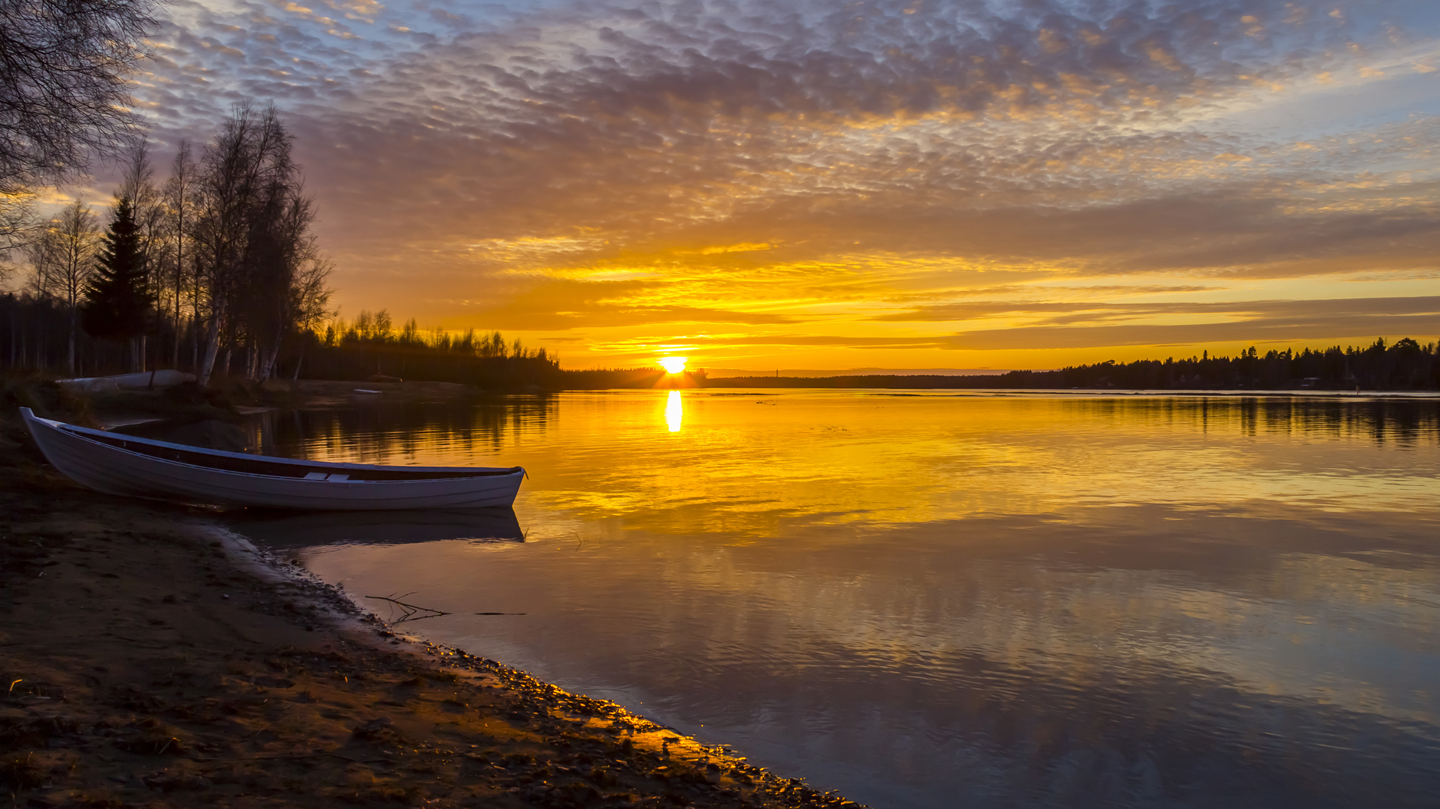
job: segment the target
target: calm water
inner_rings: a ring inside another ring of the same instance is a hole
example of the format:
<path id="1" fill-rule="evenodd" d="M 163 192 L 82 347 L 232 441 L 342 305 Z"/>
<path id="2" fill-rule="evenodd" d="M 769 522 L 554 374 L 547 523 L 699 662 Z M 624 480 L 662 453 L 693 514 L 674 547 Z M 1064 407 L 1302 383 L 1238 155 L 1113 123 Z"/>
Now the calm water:
<path id="1" fill-rule="evenodd" d="M 406 600 L 456 614 L 413 623 L 426 636 L 510 663 L 580 692 L 610 698 L 709 742 L 728 742 L 756 761 L 878 807 L 1205 806 L 1437 806 L 1440 789 L 1440 402 L 799 392 L 654 392 L 574 393 L 474 407 L 419 407 L 270 415 L 256 425 L 260 450 L 294 457 L 403 464 L 522 464 L 531 472 L 513 512 L 243 521 L 241 531 L 292 548 L 311 570 L 357 595 L 413 594 Z"/>

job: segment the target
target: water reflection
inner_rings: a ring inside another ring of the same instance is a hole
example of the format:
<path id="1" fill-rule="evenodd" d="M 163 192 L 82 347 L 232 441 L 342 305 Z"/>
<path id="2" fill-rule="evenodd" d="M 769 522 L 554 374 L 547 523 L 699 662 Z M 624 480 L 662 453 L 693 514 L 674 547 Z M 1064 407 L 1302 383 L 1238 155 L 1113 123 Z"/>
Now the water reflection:
<path id="1" fill-rule="evenodd" d="M 531 541 L 503 545 L 448 542 L 298 550 L 311 570 L 356 592 L 409 592 L 446 615 L 426 621 L 426 633 L 641 711 L 876 806 L 1429 806 L 1440 791 L 1440 510 L 1434 497 L 1440 449 L 1440 403 L 1263 399 L 917 396 L 835 393 L 765 396 L 686 391 L 683 432 L 657 431 L 657 410 L 671 410 L 671 393 L 565 394 L 555 406 L 477 416 L 411 413 L 409 423 L 328 422 L 333 432 L 274 419 L 276 446 L 289 454 L 388 450 L 407 462 L 453 462 L 478 454 L 464 420 L 504 424 L 484 451 L 533 471 L 515 507 Z M 459 615 L 489 610 L 525 614 L 501 624 Z"/>
<path id="2" fill-rule="evenodd" d="M 1440 400 L 1427 399 L 1263 397 L 1087 397 L 1068 400 L 1063 410 L 1128 425 L 1164 426 L 1187 425 L 1201 430 L 1248 436 L 1277 435 L 1340 438 L 1365 438 L 1376 444 L 1407 446 L 1436 442 Z"/>
<path id="3" fill-rule="evenodd" d="M 458 510 L 300 513 L 247 510 L 226 516 L 234 529 L 275 548 L 300 548 L 347 544 L 386 545 L 442 541 L 488 542 L 524 540 L 524 533 L 512 508 L 508 506 Z"/>
<path id="4" fill-rule="evenodd" d="M 665 417 L 668 431 L 672 433 L 679 432 L 682 425 L 683 415 L 682 398 L 679 390 L 673 390 L 669 392 L 665 409 Z"/>
<path id="5" fill-rule="evenodd" d="M 558 414 L 558 402 L 555 396 L 515 396 L 494 398 L 462 406 L 420 402 L 378 402 L 350 410 L 295 411 L 269 411 L 253 417 L 247 424 L 251 449 L 261 454 L 330 459 L 348 462 L 424 465 L 443 461 L 443 465 L 516 465 L 496 459 L 509 447 L 531 435 L 543 435 Z"/>

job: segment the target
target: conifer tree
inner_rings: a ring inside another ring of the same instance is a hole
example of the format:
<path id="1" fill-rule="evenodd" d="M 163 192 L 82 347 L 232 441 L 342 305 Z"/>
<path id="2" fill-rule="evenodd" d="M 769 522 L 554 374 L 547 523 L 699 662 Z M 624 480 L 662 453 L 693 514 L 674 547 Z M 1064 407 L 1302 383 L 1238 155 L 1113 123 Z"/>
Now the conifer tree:
<path id="1" fill-rule="evenodd" d="M 133 367 L 140 365 L 140 358 L 135 355 L 139 337 L 144 333 L 148 308 L 147 274 L 132 202 L 128 197 L 121 196 L 115 210 L 115 216 L 107 232 L 103 235 L 94 275 L 87 289 L 87 299 L 82 312 L 82 326 L 91 336 L 131 342 Z"/>

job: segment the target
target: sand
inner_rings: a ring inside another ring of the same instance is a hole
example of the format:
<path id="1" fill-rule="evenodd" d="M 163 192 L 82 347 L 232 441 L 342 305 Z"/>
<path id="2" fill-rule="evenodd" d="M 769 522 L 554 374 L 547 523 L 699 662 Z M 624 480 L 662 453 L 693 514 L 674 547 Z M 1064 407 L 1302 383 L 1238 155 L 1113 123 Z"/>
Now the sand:
<path id="1" fill-rule="evenodd" d="M 0 442 L 0 720 L 0 785 L 15 807 L 335 806 L 516 807 L 645 806 L 856 806 L 768 772 L 603 702 L 572 694 L 489 660 L 402 636 L 334 590 L 217 526 L 205 509 L 127 501 L 82 490 L 43 465 L 8 416 Z"/>

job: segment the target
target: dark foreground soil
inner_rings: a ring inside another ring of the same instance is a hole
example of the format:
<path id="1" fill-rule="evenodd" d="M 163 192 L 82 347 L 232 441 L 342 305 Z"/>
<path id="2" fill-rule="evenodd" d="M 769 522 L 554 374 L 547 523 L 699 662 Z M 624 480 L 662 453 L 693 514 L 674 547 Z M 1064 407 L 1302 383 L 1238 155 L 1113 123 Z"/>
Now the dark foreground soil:
<path id="1" fill-rule="evenodd" d="M 718 807 L 856 805 L 748 765 L 737 757 L 700 745 L 607 703 L 567 693 L 491 661 L 399 637 L 332 589 L 284 566 L 210 524 L 205 510 L 129 502 L 81 490 L 44 465 L 9 410 L 0 429 L 0 711 L 0 802 L 33 807 L 348 806 L 504 807 L 677 806 Z"/>

